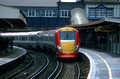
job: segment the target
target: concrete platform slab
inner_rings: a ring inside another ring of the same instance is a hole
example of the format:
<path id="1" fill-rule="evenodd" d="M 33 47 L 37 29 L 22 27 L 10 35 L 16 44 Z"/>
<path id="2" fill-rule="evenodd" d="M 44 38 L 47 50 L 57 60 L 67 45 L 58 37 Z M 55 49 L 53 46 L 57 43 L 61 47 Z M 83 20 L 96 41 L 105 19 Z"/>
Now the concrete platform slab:
<path id="1" fill-rule="evenodd" d="M 9 63 L 21 57 L 26 54 L 26 50 L 20 47 L 14 46 L 12 50 L 9 52 L 11 53 L 3 57 L 1 55 L 0 60 L 0 66 L 4 65 L 5 64 Z M 6 52 L 6 54 L 7 54 L 7 53 Z"/>
<path id="2" fill-rule="evenodd" d="M 79 51 L 80 52 L 84 54 L 89 58 L 90 64 L 90 71 L 88 76 L 87 79 L 120 79 L 120 74 L 119 76 L 120 72 L 120 56 L 116 54 L 114 54 L 107 52 L 101 52 L 96 50 L 83 48 L 80 48 Z"/>

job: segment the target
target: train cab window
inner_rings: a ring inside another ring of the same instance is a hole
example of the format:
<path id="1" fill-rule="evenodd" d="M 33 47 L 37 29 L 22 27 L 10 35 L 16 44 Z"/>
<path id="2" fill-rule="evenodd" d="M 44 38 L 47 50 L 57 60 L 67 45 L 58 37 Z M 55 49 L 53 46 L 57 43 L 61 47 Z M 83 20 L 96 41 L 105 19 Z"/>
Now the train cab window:
<path id="1" fill-rule="evenodd" d="M 61 31 L 60 34 L 60 40 L 75 40 L 75 31 Z"/>

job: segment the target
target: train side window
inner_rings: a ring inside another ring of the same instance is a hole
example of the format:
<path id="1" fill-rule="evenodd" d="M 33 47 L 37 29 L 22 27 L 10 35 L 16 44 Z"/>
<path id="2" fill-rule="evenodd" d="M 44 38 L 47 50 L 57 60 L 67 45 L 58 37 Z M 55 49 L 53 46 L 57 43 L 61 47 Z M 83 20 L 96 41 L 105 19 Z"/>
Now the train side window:
<path id="1" fill-rule="evenodd" d="M 45 40 L 49 42 L 49 36 L 47 36 L 47 40 Z"/>
<path id="2" fill-rule="evenodd" d="M 30 36 L 28 36 L 28 41 L 30 41 Z"/>
<path id="3" fill-rule="evenodd" d="M 36 41 L 36 36 L 34 36 L 34 41 Z"/>
<path id="4" fill-rule="evenodd" d="M 39 39 L 40 37 L 40 41 L 42 41 L 42 37 L 40 35 Z"/>
<path id="5" fill-rule="evenodd" d="M 19 38 L 19 41 L 21 41 L 21 35 Z"/>
<path id="6" fill-rule="evenodd" d="M 32 35 L 32 41 L 36 40 L 35 39 L 34 35 L 33 37 Z"/>
<path id="7" fill-rule="evenodd" d="M 18 42 L 20 39 L 19 35 L 17 38 Z"/>
<path id="8" fill-rule="evenodd" d="M 27 41 L 27 36 L 25 34 L 25 41 Z"/>
<path id="9" fill-rule="evenodd" d="M 44 35 L 44 41 L 46 41 L 46 37 Z"/>
<path id="10" fill-rule="evenodd" d="M 18 37 L 14 37 L 15 42 L 16 40 L 16 38 Z"/>
<path id="11" fill-rule="evenodd" d="M 32 37 L 31 35 L 31 41 L 35 40 L 34 39 L 33 35 Z"/>
<path id="12" fill-rule="evenodd" d="M 25 37 L 23 36 L 21 37 L 22 41 L 25 41 Z"/>
<path id="13" fill-rule="evenodd" d="M 46 41 L 48 41 L 48 36 L 46 36 Z"/>
<path id="14" fill-rule="evenodd" d="M 46 35 L 45 37 L 45 42 L 46 40 Z"/>
<path id="15" fill-rule="evenodd" d="M 15 40 L 15 37 L 12 37 L 12 40 Z"/>
<path id="16" fill-rule="evenodd" d="M 43 41 L 45 41 L 45 36 L 43 36 Z"/>
<path id="17" fill-rule="evenodd" d="M 37 37 L 37 41 L 41 40 L 40 39 L 40 37 Z"/>
<path id="18" fill-rule="evenodd" d="M 27 38 L 25 35 L 25 40 L 26 42 Z"/>
<path id="19" fill-rule="evenodd" d="M 51 42 L 51 35 L 49 39 Z"/>
<path id="20" fill-rule="evenodd" d="M 18 37 L 19 36 L 15 37 L 15 40 L 18 41 Z"/>
<path id="21" fill-rule="evenodd" d="M 30 35 L 30 41 L 32 41 L 32 37 Z"/>
<path id="22" fill-rule="evenodd" d="M 31 39 L 30 36 L 28 36 L 30 42 Z"/>
<path id="23" fill-rule="evenodd" d="M 39 41 L 40 41 L 40 37 L 37 37 L 36 40 Z"/>
<path id="24" fill-rule="evenodd" d="M 27 41 L 29 41 L 29 36 L 27 36 Z"/>
<path id="25" fill-rule="evenodd" d="M 43 41 L 43 36 L 41 36 L 41 41 Z"/>

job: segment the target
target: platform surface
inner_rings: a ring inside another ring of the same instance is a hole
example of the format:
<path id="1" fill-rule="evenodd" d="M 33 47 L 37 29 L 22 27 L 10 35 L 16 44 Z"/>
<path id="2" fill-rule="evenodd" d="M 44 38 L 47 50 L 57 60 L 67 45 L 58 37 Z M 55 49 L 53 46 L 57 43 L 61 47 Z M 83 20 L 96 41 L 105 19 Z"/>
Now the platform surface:
<path id="1" fill-rule="evenodd" d="M 80 48 L 79 51 L 80 52 L 84 54 L 89 58 L 90 62 L 90 71 L 88 75 L 87 79 L 120 79 L 120 55 L 114 54 L 107 52 L 103 52 L 91 49 L 84 48 Z"/>
<path id="2" fill-rule="evenodd" d="M 7 54 L 5 51 L 4 56 L 0 56 L 0 66 L 4 65 L 5 64 L 9 63 L 17 59 L 26 54 L 26 50 L 20 47 L 14 46 L 13 48 L 9 53 L 9 55 L 7 51 Z M 1 53 L 1 55 L 2 55 L 2 54 Z M 5 54 L 6 54 L 6 55 L 5 56 Z"/>

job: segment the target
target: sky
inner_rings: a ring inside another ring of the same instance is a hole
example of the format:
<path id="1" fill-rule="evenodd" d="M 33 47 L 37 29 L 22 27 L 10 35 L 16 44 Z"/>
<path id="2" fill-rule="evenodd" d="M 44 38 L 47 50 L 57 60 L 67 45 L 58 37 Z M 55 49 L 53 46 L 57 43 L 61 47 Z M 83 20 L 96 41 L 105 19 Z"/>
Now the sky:
<path id="1" fill-rule="evenodd" d="M 76 2 L 76 0 L 60 0 L 63 2 Z"/>

